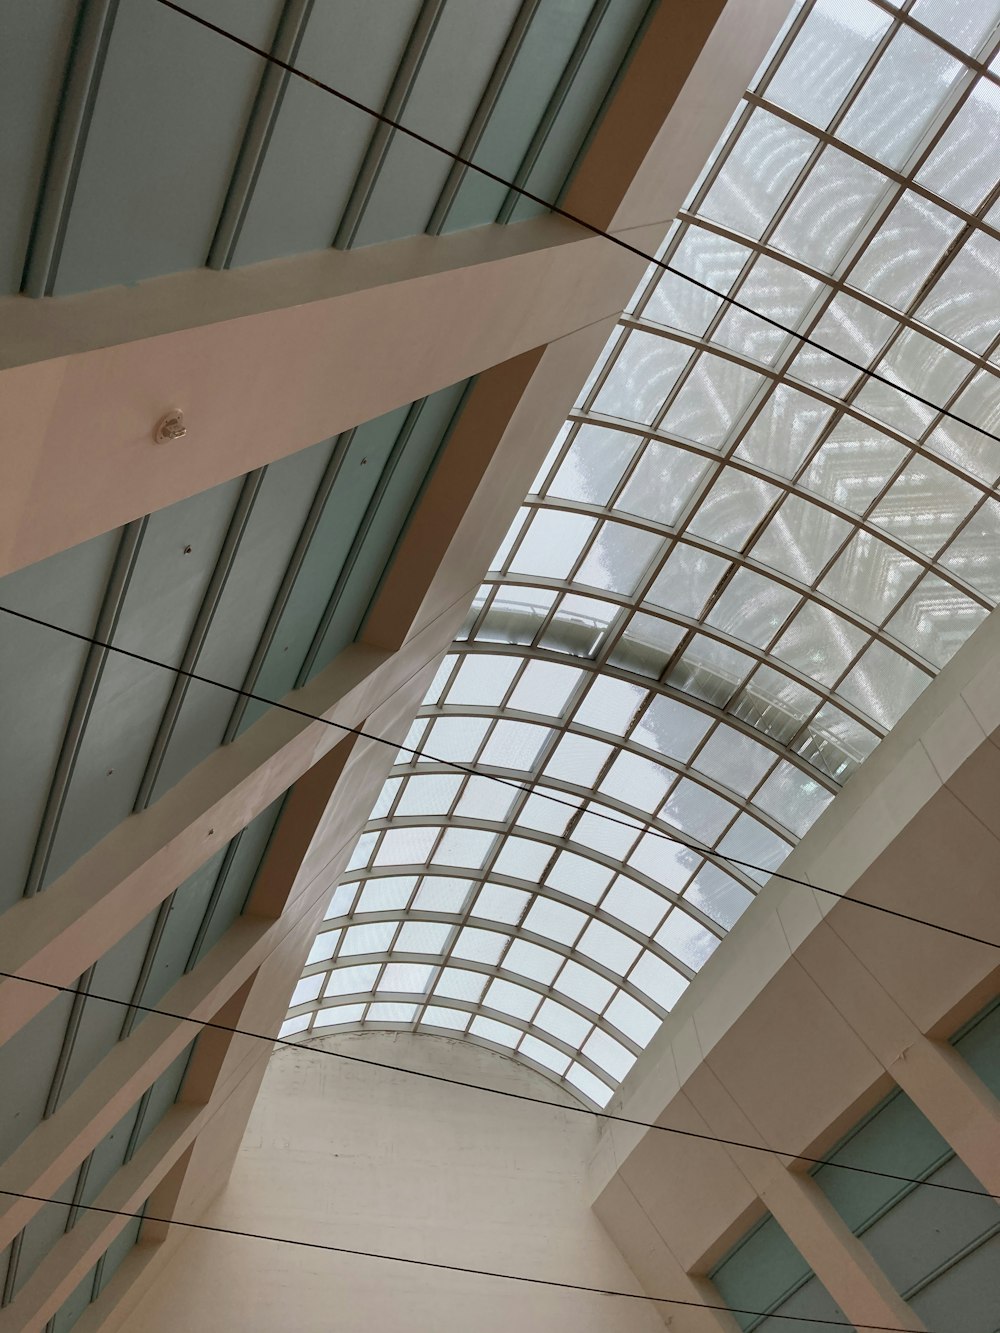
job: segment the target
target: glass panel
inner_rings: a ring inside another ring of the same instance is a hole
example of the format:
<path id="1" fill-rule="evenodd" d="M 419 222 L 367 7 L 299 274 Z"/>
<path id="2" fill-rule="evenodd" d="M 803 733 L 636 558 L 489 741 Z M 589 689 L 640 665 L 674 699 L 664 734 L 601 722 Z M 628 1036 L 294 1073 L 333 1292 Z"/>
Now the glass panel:
<path id="1" fill-rule="evenodd" d="M 906 309 L 936 263 L 961 229 L 961 221 L 923 197 L 906 191 L 897 202 L 851 271 L 849 280 L 852 285 L 901 310 Z"/>
<path id="2" fill-rule="evenodd" d="M 673 525 L 687 504 L 697 485 L 710 466 L 706 461 L 681 449 L 656 441 L 650 441 L 616 504 L 617 509 L 669 526 Z"/>
<path id="3" fill-rule="evenodd" d="M 812 583 L 848 538 L 853 529 L 845 520 L 796 496 L 788 496 L 750 551 L 753 558 L 806 584 Z"/>
<path id="4" fill-rule="evenodd" d="M 708 622 L 729 634 L 757 647 L 766 648 L 801 599 L 799 594 L 756 572 L 744 569 L 737 571 L 706 617 Z"/>
<path id="5" fill-rule="evenodd" d="M 1000 89 L 992 82 L 980 78 L 915 178 L 924 186 L 963 208 L 973 212 L 1000 176 Z M 963 6 L 966 15 L 987 11 L 988 6 Z"/>
<path id="6" fill-rule="evenodd" d="M 448 705 L 498 705 L 506 693 L 520 665 L 520 659 L 490 654 L 465 656 L 445 699 Z"/>
<path id="7" fill-rule="evenodd" d="M 686 616 L 695 617 L 701 612 L 711 594 L 731 565 L 725 558 L 679 542 L 674 548 L 646 595 L 646 600 L 654 605 Z"/>
<path id="8" fill-rule="evenodd" d="M 574 723 L 595 728 L 620 735 L 626 732 L 635 713 L 649 697 L 648 691 L 628 682 L 608 677 L 596 677 L 574 715 Z"/>
<path id="9" fill-rule="evenodd" d="M 570 450 L 549 487 L 549 494 L 571 500 L 602 505 L 606 504 L 639 446 L 639 437 L 599 426 L 583 425 L 579 429 Z"/>
<path id="10" fill-rule="evenodd" d="M 664 696 L 653 696 L 648 707 L 638 720 L 632 734 L 634 741 L 683 762 L 688 759 L 711 724 L 711 718 L 695 709 Z"/>
<path id="11" fill-rule="evenodd" d="M 728 292 L 750 255 L 746 248 L 728 239 L 696 227 L 689 227 L 670 260 L 670 267 L 690 276 L 716 291 Z M 699 334 L 703 333 L 721 304 L 720 298 L 702 290 L 673 272 L 663 274 L 642 312 L 643 319 L 683 331 Z"/>
<path id="12" fill-rule="evenodd" d="M 726 471 L 721 474 L 689 524 L 690 531 L 720 545 L 740 551 L 749 536 L 780 494 L 775 487 L 755 477 L 734 471 Z"/>
<path id="13" fill-rule="evenodd" d="M 699 771 L 743 795 L 749 795 L 776 761 L 773 752 L 744 734 L 721 723 L 698 754 L 695 765 Z"/>
<path id="14" fill-rule="evenodd" d="M 754 664 L 753 659 L 726 645 L 701 635 L 695 635 L 680 661 L 671 670 L 669 683 L 682 690 L 719 707 L 724 707 L 746 678 Z"/>
<path id="15" fill-rule="evenodd" d="M 915 561 L 868 533 L 858 532 L 819 586 L 825 594 L 870 621 L 880 624 L 920 573 L 920 567 Z"/>
<path id="16" fill-rule="evenodd" d="M 708 448 L 717 449 L 728 439 L 734 425 L 756 392 L 765 382 L 762 376 L 732 361 L 702 353 L 663 419 L 661 430 L 667 434 L 691 440 Z"/>
<path id="17" fill-rule="evenodd" d="M 825 272 L 832 273 L 889 183 L 883 175 L 835 148 L 827 147 L 823 151 L 775 231 L 773 241 L 776 247 L 804 262 Z"/>
<path id="18" fill-rule="evenodd" d="M 816 143 L 811 135 L 762 110 L 754 110 L 699 210 L 702 215 L 753 238 L 759 238 L 787 193 Z"/>
<path id="19" fill-rule="evenodd" d="M 595 540 L 573 580 L 625 596 L 630 595 L 662 545 L 662 538 L 656 534 L 622 524 L 608 522 L 602 524 Z"/>
<path id="20" fill-rule="evenodd" d="M 895 724 L 930 681 L 930 676 L 883 644 L 873 643 L 838 689 L 838 693 L 849 702 L 854 704 L 875 721 L 887 728 Z"/>
<path id="21" fill-rule="evenodd" d="M 568 576 L 594 527 L 594 520 L 578 514 L 545 509 L 536 511 L 527 532 L 510 565 L 511 572 L 554 578 L 564 578 Z"/>
<path id="22" fill-rule="evenodd" d="M 691 353 L 687 346 L 650 333 L 632 332 L 594 402 L 593 410 L 604 415 L 651 425 L 668 394 L 675 384 Z"/>
<path id="23" fill-rule="evenodd" d="M 682 627 L 640 612 L 631 618 L 613 651 L 610 659 L 614 664 L 654 679 L 660 676 L 686 633 Z"/>
<path id="24" fill-rule="evenodd" d="M 943 667 L 986 615 L 987 611 L 936 575 L 930 574 L 923 578 L 886 626 L 888 631 L 937 667 Z"/>
<path id="25" fill-rule="evenodd" d="M 747 431 L 735 452 L 735 457 L 744 459 L 784 477 L 793 476 L 830 417 L 832 409 L 825 404 L 787 385 L 777 385 Z"/>

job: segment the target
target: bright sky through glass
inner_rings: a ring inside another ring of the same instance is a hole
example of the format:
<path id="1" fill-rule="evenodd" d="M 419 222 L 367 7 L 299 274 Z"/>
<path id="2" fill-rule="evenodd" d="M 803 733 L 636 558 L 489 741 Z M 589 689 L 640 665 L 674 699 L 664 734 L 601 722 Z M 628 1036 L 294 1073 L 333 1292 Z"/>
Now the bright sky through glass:
<path id="1" fill-rule="evenodd" d="M 602 1107 L 759 886 L 1000 597 L 1000 446 L 690 285 L 651 268 L 552 448 L 406 741 L 409 745 L 531 786 L 529 795 L 401 754 L 336 894 L 281 1032 L 308 1035 L 375 1025 L 463 1034 L 517 1055 Z M 904 12 L 867 0 L 821 0 L 798 7 L 675 224 L 662 254 L 670 264 L 995 433 L 1000 433 L 1000 89 L 996 1 L 916 0 Z M 649 835 L 679 831 L 698 853 Z M 766 873 L 742 872 L 719 855 L 757 863 Z"/>

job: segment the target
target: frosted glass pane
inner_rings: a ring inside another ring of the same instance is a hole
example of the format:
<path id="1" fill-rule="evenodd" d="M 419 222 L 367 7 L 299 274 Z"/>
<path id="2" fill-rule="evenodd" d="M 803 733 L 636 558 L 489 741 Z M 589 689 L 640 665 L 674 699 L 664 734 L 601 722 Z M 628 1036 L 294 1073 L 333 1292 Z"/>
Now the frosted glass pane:
<path id="1" fill-rule="evenodd" d="M 460 775 L 435 774 L 423 776 L 414 776 L 408 779 L 397 806 L 396 813 L 402 816 L 415 815 L 446 814 L 450 808 L 461 782 Z"/>
<path id="2" fill-rule="evenodd" d="M 370 818 L 374 819 L 386 817 L 390 809 L 401 784 L 401 779 L 389 779 L 382 787 L 375 805 L 372 810 Z"/>
<path id="3" fill-rule="evenodd" d="M 901 167 L 933 115 L 941 105 L 963 68 L 955 59 L 915 31 L 903 27 L 893 38 L 838 129 L 838 136 L 846 142 L 893 167 Z"/>
<path id="4" fill-rule="evenodd" d="M 632 616 L 611 655 L 611 662 L 624 668 L 655 679 L 659 677 L 683 638 L 686 631 L 681 627 L 644 613 L 639 613 Z"/>
<path id="5" fill-rule="evenodd" d="M 764 383 L 763 377 L 735 362 L 707 354 L 702 354 L 675 398 L 660 427 L 664 433 L 693 441 L 709 448 L 717 449 L 728 439 L 734 425 L 756 392 Z"/>
<path id="6" fill-rule="evenodd" d="M 492 964 L 498 961 L 509 941 L 509 937 L 497 932 L 468 927 L 460 931 L 451 952 L 455 958 Z"/>
<path id="7" fill-rule="evenodd" d="M 428 964 L 387 964 L 378 983 L 378 990 L 421 994 L 425 992 L 431 979 L 435 974 L 436 968 Z"/>
<path id="8" fill-rule="evenodd" d="M 879 724 L 887 728 L 895 724 L 930 681 L 930 676 L 883 644 L 873 643 L 838 689 L 838 693 L 849 702 L 854 704 Z"/>
<path id="9" fill-rule="evenodd" d="M 873 499 L 879 494 L 910 452 L 905 445 L 852 417 L 844 416 L 836 425 L 802 477 L 802 484 L 836 504 L 859 514 L 866 513 Z"/>
<path id="10" fill-rule="evenodd" d="M 572 945 L 586 924 L 587 918 L 584 913 L 549 899 L 540 897 L 535 899 L 523 923 L 526 929 L 536 934 L 547 936 L 560 943 Z"/>
<path id="11" fill-rule="evenodd" d="M 341 884 L 335 889 L 329 906 L 325 914 L 324 920 L 330 920 L 350 912 L 357 887 L 357 883 Z"/>
<path id="12" fill-rule="evenodd" d="M 705 474 L 709 465 L 705 460 L 679 449 L 657 441 L 650 441 L 616 504 L 617 509 L 669 526 L 674 524 L 686 506 L 698 483 Z"/>
<path id="13" fill-rule="evenodd" d="M 737 813 L 735 806 L 697 782 L 683 778 L 674 788 L 660 815 L 660 819 L 707 846 L 713 844 Z"/>
<path id="14" fill-rule="evenodd" d="M 471 880 L 454 878 L 441 875 L 428 875 L 423 880 L 414 901 L 414 908 L 423 911 L 436 911 L 458 913 L 463 910 L 472 884 Z"/>
<path id="15" fill-rule="evenodd" d="M 474 915 L 510 924 L 518 924 L 522 917 L 530 896 L 527 892 L 500 884 L 487 883 L 481 890 L 476 900 L 473 911 Z"/>
<path id="16" fill-rule="evenodd" d="M 848 281 L 854 286 L 900 310 L 905 310 L 924 283 L 933 267 L 961 229 L 960 220 L 919 195 L 906 191 L 880 227 L 851 271 Z"/>
<path id="17" fill-rule="evenodd" d="M 656 936 L 656 942 L 685 965 L 696 971 L 703 965 L 719 945 L 719 938 L 680 909 L 675 907 Z"/>
<path id="18" fill-rule="evenodd" d="M 482 1017 L 476 1017 L 470 1027 L 470 1032 L 496 1044 L 513 1048 L 521 1038 L 520 1030 L 497 1021 Z"/>
<path id="19" fill-rule="evenodd" d="M 476 639 L 511 644 L 528 644 L 532 642 L 556 599 L 556 592 L 537 588 L 508 586 L 499 587 L 493 600 L 476 635 Z"/>
<path id="20" fill-rule="evenodd" d="M 671 1009 L 688 985 L 684 976 L 655 955 L 647 951 L 643 953 L 630 974 L 629 980 L 663 1009 Z"/>
<path id="21" fill-rule="evenodd" d="M 406 921 L 400 928 L 399 935 L 393 947 L 393 952 L 423 953 L 432 954 L 442 952 L 453 930 L 452 926 L 444 923 L 415 921 Z"/>
<path id="22" fill-rule="evenodd" d="M 386 831 L 372 864 L 379 865 L 420 863 L 426 860 L 440 832 L 440 827 L 414 827 L 410 828 L 391 828 Z"/>
<path id="23" fill-rule="evenodd" d="M 843 519 L 797 496 L 788 496 L 751 549 L 753 558 L 806 584 L 811 584 L 851 534 L 852 526 Z"/>
<path id="24" fill-rule="evenodd" d="M 611 745 L 575 735 L 567 734 L 560 740 L 544 769 L 548 776 L 569 781 L 582 786 L 589 786 L 594 784 L 600 771 L 612 753 Z"/>
<path id="25" fill-rule="evenodd" d="M 601 904 L 602 911 L 612 914 L 622 921 L 646 934 L 650 934 L 662 920 L 670 902 L 626 876 L 618 876 Z"/>
<path id="26" fill-rule="evenodd" d="M 323 974 L 304 978 L 297 984 L 292 993 L 289 1003 L 290 1009 L 318 998 L 323 982 Z"/>
<path id="27" fill-rule="evenodd" d="M 790 843 L 779 837 L 750 815 L 741 814 L 719 845 L 719 850 L 728 857 L 747 863 L 739 867 L 747 875 L 762 884 L 766 882 L 771 871 L 776 870 L 792 849 Z"/>
<path id="28" fill-rule="evenodd" d="M 919 182 L 936 193 L 969 211 L 975 211 L 988 191 L 1000 176 L 1000 89 L 991 82 L 980 79 L 916 177 Z M 987 11 L 985 6 L 964 6 L 968 14 Z"/>
<path id="29" fill-rule="evenodd" d="M 608 1008 L 605 1015 L 606 1019 L 627 1036 L 641 1046 L 647 1045 L 659 1028 L 661 1022 L 654 1013 L 624 992 L 619 992 Z"/>
<path id="30" fill-rule="evenodd" d="M 593 425 L 582 425 L 566 457 L 549 487 L 549 494 L 557 497 L 601 505 L 606 504 L 641 442 L 637 436 Z"/>
<path id="31" fill-rule="evenodd" d="M 996 0 L 984 0 L 970 6 L 965 0 L 916 0 L 911 12 L 913 18 L 936 31 L 959 48 L 970 53 L 976 53 L 982 41 L 992 30 L 1000 17 L 1000 6 Z"/>
<path id="32" fill-rule="evenodd" d="M 387 876 L 369 880 L 365 883 L 358 901 L 356 911 L 360 913 L 402 910 L 408 905 L 416 883 L 416 876 Z"/>
<path id="33" fill-rule="evenodd" d="M 932 409 L 899 392 L 894 386 L 899 384 L 932 403 L 946 405 L 964 380 L 971 374 L 973 367 L 970 362 L 914 330 L 904 329 L 877 366 L 878 372 L 889 380 L 888 384 L 870 379 L 859 392 L 855 401 L 860 409 L 915 439 L 923 434 L 935 414 Z"/>
<path id="34" fill-rule="evenodd" d="M 889 184 L 883 175 L 833 147 L 826 147 L 775 230 L 773 242 L 778 249 L 824 272 L 832 273 Z"/>
<path id="35" fill-rule="evenodd" d="M 606 1106 L 612 1095 L 612 1090 L 582 1066 L 574 1063 L 570 1067 L 565 1076 L 567 1080 L 580 1090 L 584 1096 L 601 1108 Z"/>
<path id="36" fill-rule="evenodd" d="M 829 419 L 832 409 L 814 398 L 786 385 L 777 385 L 747 431 L 736 451 L 736 456 L 785 477 L 792 477 Z"/>
<path id="37" fill-rule="evenodd" d="M 778 260 L 761 255 L 738 292 L 738 299 L 747 309 L 729 307 L 713 336 L 713 341 L 760 362 L 773 364 L 790 340 L 785 332 L 756 317 L 756 312 L 793 329 L 800 326 L 810 310 L 820 286 L 817 280 Z"/>
<path id="38" fill-rule="evenodd" d="M 782 760 L 754 797 L 754 803 L 799 837 L 803 836 L 832 798 L 832 794 L 802 770 Z"/>
<path id="39" fill-rule="evenodd" d="M 484 997 L 484 1003 L 489 1007 L 518 1018 L 529 1019 L 534 1013 L 540 1002 L 540 996 L 534 992 L 516 984 L 495 978 L 490 985 Z"/>
<path id="40" fill-rule="evenodd" d="M 489 720 L 484 718 L 451 717 L 435 721 L 424 743 L 429 760 L 438 759 L 445 762 L 469 762 L 474 759 L 489 726 Z"/>
<path id="41" fill-rule="evenodd" d="M 435 850 L 432 859 L 438 865 L 479 868 L 483 865 L 495 841 L 495 835 L 491 832 L 481 832 L 476 830 L 459 828 L 446 828 L 439 844 Z"/>
<path id="42" fill-rule="evenodd" d="M 981 495 L 977 489 L 929 460 L 918 456 L 914 458 L 900 475 L 872 513 L 870 521 L 894 536 L 928 555 L 935 555 L 951 537 L 958 525 Z"/>
<path id="43" fill-rule="evenodd" d="M 671 671 L 668 682 L 676 688 L 719 707 L 724 707 L 746 678 L 754 664 L 754 659 L 726 645 L 701 635 L 696 635 L 680 660 Z"/>
<path id="44" fill-rule="evenodd" d="M 617 757 L 599 786 L 601 792 L 644 811 L 652 812 L 659 806 L 675 777 L 673 772 L 651 761 L 630 753 L 622 753 Z"/>
<path id="45" fill-rule="evenodd" d="M 724 471 L 717 480 L 689 524 L 689 531 L 721 545 L 738 551 L 780 494 L 775 487 L 753 476 L 735 471 Z"/>
<path id="46" fill-rule="evenodd" d="M 445 702 L 450 705 L 499 705 L 512 681 L 520 664 L 520 659 L 490 654 L 474 654 L 465 657 L 448 692 Z"/>
<path id="47" fill-rule="evenodd" d="M 562 836 L 569 822 L 580 802 L 579 798 L 563 793 L 536 792 L 527 799 L 516 815 L 516 825 L 528 828 L 532 828 Z"/>
<path id="48" fill-rule="evenodd" d="M 802 608 L 774 647 L 775 656 L 822 685 L 832 685 L 848 667 L 868 640 L 865 631 L 851 624 L 832 612 L 808 601 Z"/>
<path id="49" fill-rule="evenodd" d="M 512 572 L 554 578 L 566 578 L 594 528 L 594 520 L 581 515 L 544 509 L 537 511 L 510 566 Z"/>
<path id="50" fill-rule="evenodd" d="M 332 970 L 323 995 L 330 997 L 368 992 L 374 986 L 379 969 L 378 963 L 366 965 L 339 968 Z"/>
<path id="51" fill-rule="evenodd" d="M 635 1062 L 635 1057 L 625 1047 L 605 1033 L 597 1029 L 586 1043 L 582 1053 L 616 1079 L 623 1079 Z"/>
<path id="52" fill-rule="evenodd" d="M 624 972 L 640 951 L 640 946 L 619 931 L 598 921 L 592 921 L 585 930 L 578 944 L 579 951 L 615 972 Z"/>
<path id="53" fill-rule="evenodd" d="M 593 410 L 604 415 L 650 425 L 692 354 L 687 346 L 650 333 L 632 331 L 595 400 Z"/>
<path id="54" fill-rule="evenodd" d="M 679 542 L 674 548 L 647 593 L 646 600 L 655 606 L 694 618 L 699 615 L 709 597 L 731 564 L 722 557 Z"/>
<path id="55" fill-rule="evenodd" d="M 1000 243 L 987 235 L 973 234 L 952 259 L 916 312 L 918 319 L 975 352 L 982 352 L 995 340 L 1000 326 Z"/>
<path id="56" fill-rule="evenodd" d="M 398 927 L 398 922 L 378 922 L 349 927 L 345 932 L 340 952 L 340 957 L 385 952 L 389 947 Z"/>
<path id="57" fill-rule="evenodd" d="M 317 937 L 306 959 L 306 966 L 331 959 L 334 953 L 341 934 L 340 930 L 334 930 L 321 933 Z"/>
<path id="58" fill-rule="evenodd" d="M 707 863 L 691 882 L 684 895 L 687 901 L 727 929 L 735 923 L 752 900 L 752 896 L 748 889 L 717 866 Z"/>
<path id="59" fill-rule="evenodd" d="M 663 540 L 659 535 L 623 524 L 607 522 L 602 524 L 594 541 L 580 568 L 574 577 L 575 581 L 625 596 L 631 595 L 642 576 L 662 546 Z"/>
<path id="60" fill-rule="evenodd" d="M 699 210 L 704 216 L 753 238 L 759 238 L 787 193 L 816 142 L 811 135 L 762 110 L 756 110 L 749 119 Z"/>
<path id="61" fill-rule="evenodd" d="M 858 379 L 861 372 L 854 367 L 870 365 L 898 326 L 891 318 L 845 294 L 839 294 L 830 304 L 809 336 L 817 346 L 804 346 L 794 358 L 789 371 L 790 375 L 834 396 L 843 396 Z M 820 349 L 829 349 L 836 357 Z"/>
<path id="62" fill-rule="evenodd" d="M 890 23 L 890 16 L 865 0 L 818 0 L 765 91 L 766 98 L 822 128 L 827 126 Z"/>
<path id="63" fill-rule="evenodd" d="M 557 607 L 553 618 L 541 641 L 543 646 L 553 648 L 579 656 L 590 657 L 595 653 L 607 628 L 620 610 L 617 605 L 577 594 L 570 594 L 563 597 Z"/>
<path id="64" fill-rule="evenodd" d="M 528 663 L 510 699 L 510 708 L 558 717 L 562 714 L 570 695 L 580 680 L 582 673 L 576 669 L 546 662 L 537 661 Z"/>
<path id="65" fill-rule="evenodd" d="M 662 835 L 650 833 L 643 836 L 628 859 L 629 865 L 655 882 L 675 892 L 681 892 L 700 862 L 700 856 L 679 842 Z"/>
<path id="66" fill-rule="evenodd" d="M 751 738 L 721 723 L 700 751 L 695 764 L 699 771 L 743 795 L 748 795 L 775 763 L 774 753 Z"/>
<path id="67" fill-rule="evenodd" d="M 807 732 L 795 747 L 800 754 L 821 771 L 841 782 L 845 781 L 860 765 L 878 743 L 879 736 L 831 704 L 824 706 L 810 723 Z"/>
<path id="68" fill-rule="evenodd" d="M 554 853 L 554 849 L 549 845 L 526 839 L 508 836 L 503 843 L 502 848 L 494 864 L 495 873 L 537 882 Z"/>
<path id="69" fill-rule="evenodd" d="M 987 614 L 986 609 L 974 602 L 938 576 L 929 574 L 923 578 L 887 625 L 887 631 L 939 668 L 944 666 Z"/>
<path id="70" fill-rule="evenodd" d="M 429 1025 L 463 1031 L 468 1027 L 471 1016 L 464 1011 L 438 1006 L 428 1006 L 421 1019 L 421 1025 Z"/>
<path id="71" fill-rule="evenodd" d="M 709 623 L 745 642 L 763 648 L 769 644 L 800 600 L 800 595 L 769 578 L 750 570 L 738 570 L 713 606 L 707 617 Z"/>
<path id="72" fill-rule="evenodd" d="M 649 697 L 648 691 L 628 682 L 608 677 L 597 676 L 574 714 L 574 723 L 614 733 L 619 736 L 627 730 L 632 718 L 638 709 Z"/>
<path id="73" fill-rule="evenodd" d="M 1000 475 L 1000 444 L 982 433 L 983 428 L 995 435 L 1000 433 L 1000 379 L 996 374 L 984 371 L 976 374 L 953 402 L 951 412 L 971 426 L 949 418 L 941 421 L 930 435 L 928 443 L 932 450 L 992 487 Z"/>
<path id="74" fill-rule="evenodd" d="M 732 713 L 767 735 L 783 743 L 788 743 L 800 728 L 803 721 L 814 712 L 820 701 L 817 695 L 774 668 L 763 666 L 755 671 L 740 697 L 731 707 Z"/>
<path id="75" fill-rule="evenodd" d="M 575 1000 L 596 1012 L 600 1012 L 614 991 L 612 984 L 589 968 L 571 960 L 565 963 L 554 984 L 555 990 Z"/>
<path id="76" fill-rule="evenodd" d="M 711 724 L 711 718 L 701 712 L 668 697 L 654 696 L 649 705 L 637 722 L 632 735 L 634 741 L 669 756 L 683 761 L 689 757 Z"/>
<path id="77" fill-rule="evenodd" d="M 462 999 L 473 1003 L 478 1001 L 482 995 L 488 980 L 487 976 L 464 969 L 447 967 L 443 970 L 434 989 L 435 995 L 445 998 Z"/>
<path id="78" fill-rule="evenodd" d="M 670 266 L 719 292 L 728 292 L 750 255 L 747 247 L 691 225 L 669 261 Z M 720 298 L 702 290 L 676 273 L 664 273 L 642 312 L 644 319 L 683 331 L 702 334 L 721 304 Z"/>
<path id="79" fill-rule="evenodd" d="M 560 1052 L 548 1044 L 529 1034 L 523 1038 L 518 1049 L 520 1054 L 539 1063 L 560 1075 L 566 1071 L 570 1062 L 570 1057 Z"/>
<path id="80" fill-rule="evenodd" d="M 820 585 L 821 590 L 831 598 L 870 621 L 881 623 L 919 575 L 920 567 L 915 561 L 868 533 L 858 532 Z"/>
<path id="81" fill-rule="evenodd" d="M 314 1031 L 324 1028 L 362 1021 L 366 1005 L 363 1004 L 355 1004 L 321 1010 L 315 1017 L 313 1027 Z"/>
<path id="82" fill-rule="evenodd" d="M 514 789 L 505 787 L 488 778 L 470 777 L 455 812 L 461 818 L 492 820 L 503 820 L 508 812 L 516 794 Z"/>
<path id="83" fill-rule="evenodd" d="M 1000 601 L 1000 503 L 990 498 L 968 522 L 944 554 L 943 564 L 994 603 Z"/>
<path id="84" fill-rule="evenodd" d="M 545 1000 L 535 1018 L 535 1025 L 545 1030 L 569 1045 L 578 1048 L 593 1026 L 592 1022 L 553 1000 Z"/>
<path id="85" fill-rule="evenodd" d="M 620 813 L 602 805 L 591 803 L 574 827 L 570 836 L 574 842 L 581 843 L 616 860 L 624 858 L 634 843 L 638 832 L 635 821 Z"/>
<path id="86" fill-rule="evenodd" d="M 499 720 L 482 752 L 481 763 L 493 766 L 526 770 L 532 767 L 540 749 L 551 734 L 549 729 L 535 724 L 513 721 Z"/>
<path id="87" fill-rule="evenodd" d="M 412 1022 L 417 1012 L 417 1006 L 412 1004 L 398 1003 L 374 1003 L 369 1006 L 365 1021 L 376 1022 L 405 1023 Z"/>

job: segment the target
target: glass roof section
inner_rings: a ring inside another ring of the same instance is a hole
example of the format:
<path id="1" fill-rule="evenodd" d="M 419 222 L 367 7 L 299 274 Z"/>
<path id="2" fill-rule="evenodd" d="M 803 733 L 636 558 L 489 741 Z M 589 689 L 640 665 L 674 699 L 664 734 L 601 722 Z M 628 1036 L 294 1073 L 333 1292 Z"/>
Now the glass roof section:
<path id="1" fill-rule="evenodd" d="M 804 343 L 804 335 L 994 433 L 1000 431 L 1000 1 L 918 0 L 898 8 L 880 0 L 817 0 L 797 7 L 674 225 L 661 254 L 669 264 L 796 330 L 792 337 L 651 266 L 549 453 L 405 742 L 435 759 L 400 753 L 312 950 L 282 1035 L 387 1027 L 458 1033 L 519 1056 L 602 1107 L 760 885 L 1000 597 L 1000 444 Z"/>

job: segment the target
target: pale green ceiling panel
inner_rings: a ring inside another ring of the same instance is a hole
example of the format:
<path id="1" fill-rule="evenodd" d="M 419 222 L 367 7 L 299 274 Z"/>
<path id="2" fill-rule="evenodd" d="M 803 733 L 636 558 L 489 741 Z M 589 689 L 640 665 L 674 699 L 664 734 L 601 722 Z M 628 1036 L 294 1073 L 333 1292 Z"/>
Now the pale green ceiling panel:
<path id="1" fill-rule="evenodd" d="M 88 652 L 88 645 L 0 613 L 0 734 L 3 738 L 4 761 L 0 774 L 4 855 L 0 862 L 0 912 L 22 896 L 65 731 Z M 121 538 L 116 530 L 0 579 L 0 605 L 50 620 L 76 632 L 93 634 Z"/>
<path id="2" fill-rule="evenodd" d="M 27 1024 L 0 1048 L 0 1086 L 4 1090 L 0 1102 L 0 1161 L 4 1161 L 24 1140 L 42 1119 L 57 1066 L 73 1001 L 68 994 L 58 994 Z"/>
<path id="3" fill-rule="evenodd" d="M 266 626 L 271 608 L 335 444 L 326 441 L 270 465 L 265 471 L 228 567 L 216 574 L 225 581 L 213 606 L 206 608 L 209 619 L 203 645 L 192 669 L 211 680 L 240 688 Z M 221 744 L 237 697 L 230 691 L 197 681 L 188 681 L 173 728 L 165 739 L 165 753 L 151 797 L 156 800 Z"/>
<path id="4" fill-rule="evenodd" d="M 411 92 L 398 118 L 405 126 L 454 151 L 459 150 L 518 10 L 516 0 L 494 0 L 487 6 L 469 4 L 467 0 L 446 0 L 440 22 L 432 35 Z M 338 238 L 338 244 L 367 245 L 396 239 L 425 231 L 452 164 L 443 154 L 396 133 L 391 139 L 356 234 Z"/>
<path id="5" fill-rule="evenodd" d="M 959 1258 L 920 1290 L 910 1295 L 910 1303 L 916 1315 L 928 1329 L 941 1330 L 960 1327 L 963 1333 L 995 1333 L 1000 1326 L 1000 1236 L 993 1235 L 970 1253 Z"/>
<path id="6" fill-rule="evenodd" d="M 968 1025 L 952 1039 L 957 1051 L 996 1097 L 1000 1097 L 1000 999 L 992 1004 L 972 1023 Z"/>
<path id="7" fill-rule="evenodd" d="M 69 1215 L 68 1205 L 72 1202 L 81 1171 L 78 1166 L 60 1187 L 52 1192 L 50 1202 L 41 1207 L 24 1229 L 16 1241 L 13 1249 L 3 1297 L 9 1300 L 16 1296 L 65 1231 Z"/>
<path id="8" fill-rule="evenodd" d="M 49 883 L 125 818 L 133 808 L 162 712 L 175 681 L 170 671 L 110 653 L 98 686 L 58 826 L 46 877 Z M 237 479 L 152 515 L 141 542 L 113 643 L 172 665 L 180 664 L 189 634 L 217 558 L 240 487 Z"/>
<path id="9" fill-rule="evenodd" d="M 238 265 L 330 246 L 337 231 L 374 128 L 370 117 L 297 78 L 287 84 L 232 260 Z M 382 108 L 420 7 L 418 0 L 393 0 L 391 7 L 366 0 L 322 0 L 310 13 L 295 63 L 298 68 L 368 105 Z"/>
<path id="10" fill-rule="evenodd" d="M 63 76 L 76 22 L 77 0 L 0 0 L 0 125 L 4 126 L 0 137 L 0 215 L 0 294 L 20 292 L 25 257 L 47 154 L 50 133 L 60 95 Z"/>
<path id="11" fill-rule="evenodd" d="M 68 221 L 54 291 L 60 295 L 203 266 L 210 247 L 261 72 L 259 58 L 152 0 L 126 0 L 117 7 Z M 279 0 L 203 0 L 192 7 L 209 19 L 259 45 L 269 47 L 280 8 Z"/>
<path id="12" fill-rule="evenodd" d="M 472 155 L 472 160 L 507 179 L 514 179 L 594 7 L 594 0 L 564 0 L 557 4 L 543 2 L 534 7 L 530 23 Z M 504 187 L 473 172 L 466 172 L 440 229 L 448 232 L 494 222 L 508 192 Z M 605 0 L 597 0 L 603 10 Z"/>
<path id="13" fill-rule="evenodd" d="M 66 1300 L 52 1320 L 49 1333 L 67 1333 L 81 1316 L 91 1300 L 97 1269 L 96 1264 Z"/>

